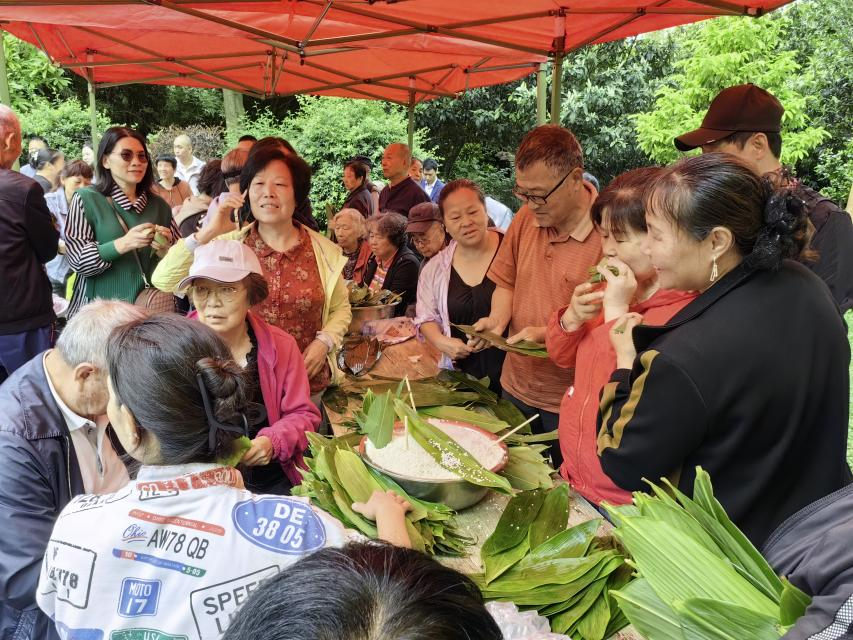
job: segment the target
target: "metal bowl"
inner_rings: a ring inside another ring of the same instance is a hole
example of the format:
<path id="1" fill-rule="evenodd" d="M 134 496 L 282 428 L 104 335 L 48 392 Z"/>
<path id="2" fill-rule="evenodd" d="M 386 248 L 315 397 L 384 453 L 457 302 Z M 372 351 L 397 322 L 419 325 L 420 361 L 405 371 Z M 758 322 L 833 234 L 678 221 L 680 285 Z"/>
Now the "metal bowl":
<path id="1" fill-rule="evenodd" d="M 352 319 L 348 331 L 349 334 L 361 334 L 362 328 L 365 323 L 369 321 L 387 319 L 393 317 L 394 309 L 400 301 L 394 303 L 374 306 L 356 307 L 352 306 Z"/>
<path id="2" fill-rule="evenodd" d="M 409 476 L 388 470 L 370 460 L 366 452 L 367 436 L 361 439 L 358 450 L 366 464 L 390 477 L 411 496 L 428 501 L 443 504 L 458 511 L 472 506 L 483 500 L 490 488 L 473 484 L 463 479 L 441 480 L 431 480 Z M 473 424 L 450 420 L 429 418 L 432 425 L 450 424 L 454 426 L 473 430 L 493 441 L 499 440 L 497 436 Z M 508 452 L 504 441 L 497 444 L 505 453 L 500 461 L 489 470 L 496 473 L 504 469 L 508 461 Z M 402 424 L 398 422 L 395 426 L 395 431 L 402 431 Z"/>

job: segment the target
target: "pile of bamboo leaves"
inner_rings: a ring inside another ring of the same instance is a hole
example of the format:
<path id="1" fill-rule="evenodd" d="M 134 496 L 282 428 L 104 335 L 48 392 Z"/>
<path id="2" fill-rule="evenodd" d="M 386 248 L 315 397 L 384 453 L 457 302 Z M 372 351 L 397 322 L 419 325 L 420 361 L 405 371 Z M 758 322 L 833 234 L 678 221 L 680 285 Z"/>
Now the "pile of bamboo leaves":
<path id="1" fill-rule="evenodd" d="M 310 457 L 304 458 L 309 470 L 302 470 L 303 482 L 293 490 L 293 494 L 308 497 L 318 507 L 336 517 L 346 526 L 358 530 L 366 536 L 376 538 L 378 534 L 375 523 L 352 510 L 353 502 L 366 502 L 375 490 L 393 490 L 412 504 L 412 510 L 406 516 L 406 526 L 413 548 L 428 553 L 454 556 L 463 555 L 471 540 L 461 535 L 455 528 L 454 511 L 444 505 L 427 502 L 410 496 L 390 478 L 367 466 L 351 446 L 358 439 L 350 436 L 330 439 L 314 433 L 308 433 Z"/>
<path id="2" fill-rule="evenodd" d="M 513 344 L 509 344 L 506 339 L 499 335 L 489 331 L 476 331 L 472 325 L 458 325 L 454 324 L 453 326 L 469 336 L 480 338 L 488 342 L 494 347 L 507 352 L 511 352 L 534 357 L 544 358 L 548 358 L 548 354 L 544 345 L 534 342 L 525 340 L 517 342 Z"/>
<path id="3" fill-rule="evenodd" d="M 602 520 L 593 520 L 568 529 L 569 501 L 568 485 L 562 484 L 551 490 L 522 491 L 509 502 L 494 532 L 483 545 L 481 555 L 484 565 L 484 575 L 474 576 L 487 600 L 510 600 L 521 608 L 536 609 L 539 614 L 548 617 L 553 632 L 585 640 L 601 640 L 610 636 L 628 623 L 610 594 L 611 589 L 622 588 L 630 579 L 630 570 L 621 554 L 607 541 L 595 537 Z"/>
<path id="4" fill-rule="evenodd" d="M 634 505 L 609 509 L 617 524 L 614 534 L 624 546 L 639 577 L 613 594 L 627 618 L 647 640 L 777 640 L 803 615 L 810 601 L 808 596 L 785 580 L 779 578 L 758 551 L 730 520 L 714 495 L 708 474 L 698 467 L 692 499 L 664 480 L 665 488 L 652 485 L 653 495 L 635 493 Z"/>

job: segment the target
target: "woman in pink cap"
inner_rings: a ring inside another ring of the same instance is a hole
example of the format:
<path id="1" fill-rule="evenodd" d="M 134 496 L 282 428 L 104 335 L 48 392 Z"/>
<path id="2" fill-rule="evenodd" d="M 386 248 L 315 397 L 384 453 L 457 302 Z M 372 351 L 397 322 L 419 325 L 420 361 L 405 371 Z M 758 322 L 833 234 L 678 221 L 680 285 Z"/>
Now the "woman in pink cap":
<path id="1" fill-rule="evenodd" d="M 302 453 L 307 446 L 306 431 L 315 431 L 320 421 L 319 411 L 310 399 L 310 387 L 303 359 L 294 338 L 284 331 L 267 323 L 250 309 L 264 300 L 269 292 L 257 255 L 245 244 L 235 240 L 215 240 L 198 248 L 188 277 L 180 282 L 178 290 L 187 289 L 196 311 L 191 315 L 215 331 L 228 346 L 235 361 L 243 367 L 252 384 L 255 402 L 266 408 L 266 418 L 257 419 L 250 427 L 251 447 L 242 458 L 243 474 L 247 489 L 261 493 L 287 494 L 292 486 L 302 481 L 298 469 L 302 462 Z"/>

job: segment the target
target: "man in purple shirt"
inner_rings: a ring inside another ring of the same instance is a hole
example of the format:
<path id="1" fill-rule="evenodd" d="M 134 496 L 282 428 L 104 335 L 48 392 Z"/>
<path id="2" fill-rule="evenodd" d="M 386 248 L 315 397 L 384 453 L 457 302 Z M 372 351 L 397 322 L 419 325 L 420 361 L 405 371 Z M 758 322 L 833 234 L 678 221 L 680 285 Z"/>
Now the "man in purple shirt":
<path id="1" fill-rule="evenodd" d="M 379 211 L 394 211 L 408 217 L 409 210 L 417 204 L 430 201 L 423 189 L 414 181 L 410 178 L 408 174 L 412 159 L 411 152 L 407 145 L 400 143 L 393 143 L 385 149 L 382 159 L 382 167 L 383 173 L 388 183 L 379 195 Z"/>

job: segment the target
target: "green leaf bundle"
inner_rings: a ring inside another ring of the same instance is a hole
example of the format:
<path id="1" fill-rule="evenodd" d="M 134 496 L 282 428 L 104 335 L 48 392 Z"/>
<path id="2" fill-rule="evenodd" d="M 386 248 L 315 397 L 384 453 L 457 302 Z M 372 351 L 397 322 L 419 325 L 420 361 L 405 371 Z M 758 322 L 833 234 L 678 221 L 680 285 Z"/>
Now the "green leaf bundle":
<path id="1" fill-rule="evenodd" d="M 515 496 L 507 505 L 494 532 L 484 543 L 481 552 L 485 570 L 483 575 L 475 577 L 486 599 L 509 600 L 524 608 L 535 608 L 540 614 L 548 617 L 553 631 L 584 640 L 602 640 L 625 626 L 627 622 L 609 595 L 611 588 L 622 588 L 630 578 L 630 573 L 621 554 L 594 538 L 602 520 L 592 520 L 566 530 L 569 513 L 569 488 L 565 483 L 550 490 L 524 491 Z"/>
<path id="2" fill-rule="evenodd" d="M 346 437 L 329 439 L 315 433 L 307 433 L 311 457 L 304 458 L 309 470 L 302 470 L 303 482 L 293 490 L 293 494 L 308 497 L 319 508 L 339 519 L 344 525 L 358 530 L 368 537 L 376 538 L 378 533 L 374 523 L 352 510 L 352 503 L 367 501 L 374 490 L 394 490 L 412 505 L 412 510 L 406 515 L 408 532 L 414 548 L 427 553 L 454 556 L 462 556 L 473 541 L 457 532 L 454 520 L 455 512 L 444 505 L 423 501 L 410 496 L 390 478 L 366 465 L 352 449 Z"/>
<path id="3" fill-rule="evenodd" d="M 633 509 L 609 509 L 617 524 L 614 535 L 624 545 L 640 578 L 612 594 L 630 622 L 649 640 L 726 640 L 738 638 L 769 640 L 780 638 L 805 610 L 811 600 L 796 587 L 780 579 L 757 550 L 732 522 L 714 496 L 709 475 L 698 467 L 692 499 L 664 479 L 665 487 L 652 485 L 653 495 L 635 493 Z"/>

